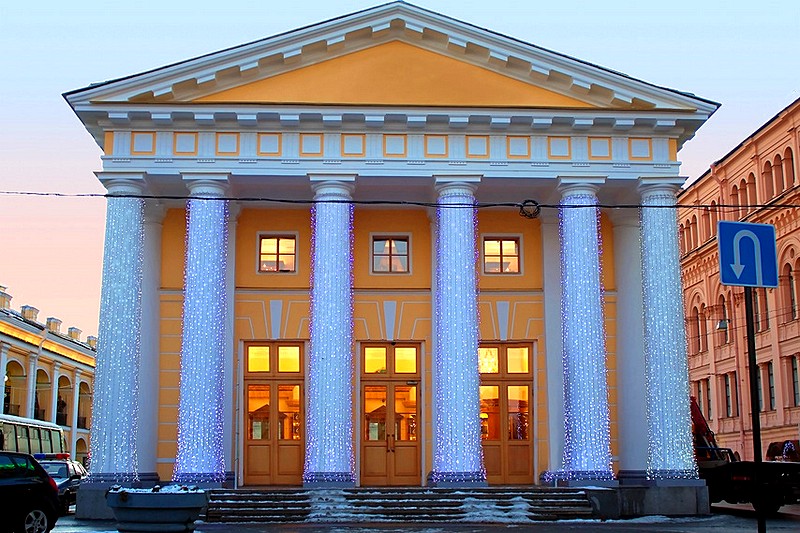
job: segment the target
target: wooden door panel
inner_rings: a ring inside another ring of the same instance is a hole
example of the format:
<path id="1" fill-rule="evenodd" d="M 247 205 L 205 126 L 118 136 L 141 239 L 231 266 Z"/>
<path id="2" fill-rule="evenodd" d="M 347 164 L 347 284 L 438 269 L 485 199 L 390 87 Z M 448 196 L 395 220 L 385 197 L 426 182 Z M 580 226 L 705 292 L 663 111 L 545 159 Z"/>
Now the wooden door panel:
<path id="1" fill-rule="evenodd" d="M 484 464 L 487 474 L 491 476 L 502 476 L 502 453 L 500 444 L 495 444 L 483 443 L 484 460 Z"/>
<path id="2" fill-rule="evenodd" d="M 302 472 L 302 467 L 303 451 L 301 446 L 297 444 L 278 444 L 278 451 L 277 474 L 283 476 L 298 476 L 298 482 L 301 482 Z"/>
<path id="3" fill-rule="evenodd" d="M 531 471 L 532 451 L 530 445 L 526 444 L 509 444 L 507 448 L 507 463 L 508 469 L 507 471 L 509 476 L 531 476 Z"/>
<path id="4" fill-rule="evenodd" d="M 270 460 L 271 446 L 267 445 L 247 445 L 247 453 L 246 470 L 249 475 L 258 476 L 270 476 Z"/>
<path id="5" fill-rule="evenodd" d="M 410 445 L 395 445 L 395 451 L 390 459 L 394 461 L 394 475 L 399 477 L 420 476 L 419 453 L 419 447 L 415 444 Z"/>
<path id="6" fill-rule="evenodd" d="M 387 453 L 385 445 L 381 445 L 379 446 L 365 446 L 363 450 L 362 464 L 363 466 L 362 475 L 369 476 L 388 476 L 387 463 Z"/>

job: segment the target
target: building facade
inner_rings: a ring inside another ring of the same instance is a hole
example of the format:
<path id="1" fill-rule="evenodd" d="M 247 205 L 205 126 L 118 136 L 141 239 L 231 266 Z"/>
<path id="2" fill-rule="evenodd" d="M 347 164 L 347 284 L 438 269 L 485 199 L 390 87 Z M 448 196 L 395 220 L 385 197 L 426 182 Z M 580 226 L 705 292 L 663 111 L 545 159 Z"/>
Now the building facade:
<path id="1" fill-rule="evenodd" d="M 168 479 L 241 485 L 435 485 L 536 483 L 540 478 L 585 484 L 628 479 L 697 477 L 691 445 L 675 204 L 680 178 L 677 151 L 718 107 L 713 102 L 659 87 L 398 1 L 177 64 L 67 93 L 65 97 L 104 152 L 100 180 L 109 190 L 92 447 L 94 480 Z"/>
<path id="2" fill-rule="evenodd" d="M 723 220 L 774 224 L 778 249 L 779 285 L 778 289 L 754 289 L 754 319 L 758 369 L 758 380 L 762 449 L 766 454 L 770 442 L 800 439 L 800 388 L 798 374 L 800 362 L 800 327 L 798 305 L 798 274 L 800 255 L 798 167 L 798 125 L 800 121 L 800 103 L 800 99 L 788 106 L 741 143 L 680 194 L 681 263 L 687 324 L 691 388 L 720 445 L 738 451 L 743 458 L 752 459 L 753 455 L 746 325 L 743 288 L 720 285 L 716 234 L 718 221 Z"/>
<path id="3" fill-rule="evenodd" d="M 38 310 L 31 306 L 22 306 L 18 312 L 11 307 L 12 296 L 0 285 L 0 365 L 4 386 L 3 414 L 36 419 L 56 423 L 63 428 L 67 448 L 72 457 L 87 463 L 90 443 L 91 411 L 96 342 L 96 338 L 89 336 L 83 342 L 79 328 L 69 327 L 66 334 L 61 332 L 62 321 L 51 316 L 43 323 L 38 321 Z"/>

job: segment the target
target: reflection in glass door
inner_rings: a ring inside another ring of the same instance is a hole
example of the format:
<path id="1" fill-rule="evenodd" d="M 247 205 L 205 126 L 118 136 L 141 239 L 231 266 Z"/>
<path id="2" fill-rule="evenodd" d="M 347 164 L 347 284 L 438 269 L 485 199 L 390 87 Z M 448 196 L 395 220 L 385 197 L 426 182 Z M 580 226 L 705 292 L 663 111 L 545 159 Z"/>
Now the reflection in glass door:
<path id="1" fill-rule="evenodd" d="M 419 427 L 418 350 L 416 346 L 382 346 L 367 346 L 362 352 L 361 417 L 361 456 L 360 481 L 362 486 L 420 485 L 421 480 L 420 467 Z"/>
<path id="2" fill-rule="evenodd" d="M 483 346 L 479 349 L 479 364 L 481 375 L 480 400 L 481 404 L 481 434 L 487 478 L 489 484 L 533 484 L 533 453 L 530 421 L 531 389 L 532 379 L 530 369 L 530 350 L 529 346 L 509 345 Z"/>

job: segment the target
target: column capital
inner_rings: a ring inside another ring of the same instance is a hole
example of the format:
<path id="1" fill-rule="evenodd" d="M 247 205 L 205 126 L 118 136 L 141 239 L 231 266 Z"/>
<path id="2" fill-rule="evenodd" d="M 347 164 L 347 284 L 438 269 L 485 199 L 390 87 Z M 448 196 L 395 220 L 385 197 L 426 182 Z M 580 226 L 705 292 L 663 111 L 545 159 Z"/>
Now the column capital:
<path id="1" fill-rule="evenodd" d="M 32 364 L 36 363 L 40 353 L 31 351 L 28 354 L 29 363 Z"/>
<path id="2" fill-rule="evenodd" d="M 581 195 L 579 194 L 595 195 L 599 189 L 606 181 L 606 176 L 558 176 L 558 189 L 563 198 L 572 195 Z"/>
<path id="3" fill-rule="evenodd" d="M 434 180 L 434 187 L 440 196 L 463 194 L 473 195 L 482 178 L 482 174 L 439 174 L 433 176 Z"/>
<path id="4" fill-rule="evenodd" d="M 228 189 L 228 181 L 231 174 L 222 172 L 184 172 L 180 174 L 192 197 L 211 198 L 224 196 Z"/>
<path id="5" fill-rule="evenodd" d="M 312 189 L 315 193 L 315 200 L 320 200 L 326 197 L 333 199 L 343 199 L 347 200 L 351 199 L 353 191 L 355 190 L 355 183 L 357 174 L 308 174 Z"/>
<path id="6" fill-rule="evenodd" d="M 144 193 L 146 186 L 144 179 L 144 173 L 128 172 L 115 172 L 102 171 L 94 173 L 107 190 L 108 195 L 113 196 L 138 196 Z"/>
<path id="7" fill-rule="evenodd" d="M 5 355 L 7 355 L 10 349 L 11 344 L 4 342 L 0 342 L 0 354 Z"/>
<path id="8" fill-rule="evenodd" d="M 638 187 L 640 193 L 643 199 L 657 195 L 670 195 L 675 196 L 680 188 L 687 178 L 678 176 L 665 176 L 663 177 L 640 177 Z"/>

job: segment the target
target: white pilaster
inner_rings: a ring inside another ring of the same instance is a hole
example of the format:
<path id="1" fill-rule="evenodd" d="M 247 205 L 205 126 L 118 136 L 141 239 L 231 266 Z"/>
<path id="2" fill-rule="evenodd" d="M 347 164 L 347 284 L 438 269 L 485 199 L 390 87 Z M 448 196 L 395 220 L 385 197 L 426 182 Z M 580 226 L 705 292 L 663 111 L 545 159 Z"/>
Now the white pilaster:
<path id="1" fill-rule="evenodd" d="M 36 401 L 36 379 L 38 355 L 38 352 L 30 352 L 28 360 L 29 366 L 27 380 L 27 396 L 26 417 L 30 418 L 34 418 L 34 413 Z"/>
<path id="2" fill-rule="evenodd" d="M 173 480 L 182 483 L 222 483 L 225 478 L 224 449 L 224 372 L 226 348 L 227 298 L 226 290 L 228 201 L 223 199 L 227 186 L 227 174 L 201 174 L 197 175 L 184 175 L 191 197 L 187 205 L 188 222 L 184 294 L 179 413 L 178 418 L 178 445 Z"/>
<path id="3" fill-rule="evenodd" d="M 556 470 L 561 463 L 564 449 L 564 391 L 561 330 L 561 275 L 560 262 L 553 260 L 543 260 L 543 266 L 546 364 L 547 370 L 547 389 L 546 394 L 548 410 L 549 459 L 548 464 L 551 471 Z M 559 219 L 557 210 L 544 209 L 540 215 L 542 234 L 542 255 L 546 258 L 557 258 L 560 254 Z"/>
<path id="4" fill-rule="evenodd" d="M 99 172 L 108 190 L 105 243 L 98 341 L 96 360 L 92 414 L 91 461 L 91 480 L 100 482 L 105 481 L 126 482 L 138 479 L 136 440 L 138 409 L 138 374 L 140 358 L 141 296 L 143 249 L 143 199 L 136 197 L 142 194 L 143 186 L 134 173 L 119 180 Z"/>
<path id="5" fill-rule="evenodd" d="M 234 355 L 235 345 L 234 341 L 235 301 L 236 232 L 238 218 L 242 207 L 236 203 L 229 203 L 228 210 L 228 253 L 225 287 L 227 316 L 226 321 L 224 364 L 223 372 L 225 376 L 235 376 Z M 226 479 L 234 477 L 235 460 L 234 455 L 234 439 L 227 436 L 234 436 L 234 429 L 236 413 L 235 408 L 235 384 L 233 379 L 227 378 L 223 381 L 224 398 L 223 411 L 225 413 L 223 425 L 223 432 L 226 437 L 223 441 L 223 452 L 226 471 Z"/>
<path id="6" fill-rule="evenodd" d="M 620 481 L 640 482 L 645 475 L 647 460 L 647 451 L 641 440 L 641 430 L 647 423 L 645 383 L 645 367 L 641 292 L 642 280 L 639 211 L 634 209 L 611 211 L 614 241 L 614 257 L 617 295 L 616 316 L 617 380 L 617 416 L 619 431 L 619 468 L 618 477 Z"/>
<path id="7" fill-rule="evenodd" d="M 648 477 L 655 479 L 697 478 L 697 468 L 693 451 L 688 379 L 688 364 L 679 259 L 679 252 L 675 203 L 679 182 L 674 178 L 656 179 L 641 179 L 642 203 L 642 263 L 644 326 L 648 425 Z"/>
<path id="8" fill-rule="evenodd" d="M 51 392 L 50 419 L 53 423 L 57 423 L 58 388 L 58 382 L 60 371 L 62 364 L 58 361 L 54 361 L 51 379 Z"/>
<path id="9" fill-rule="evenodd" d="M 76 368 L 74 372 L 73 381 L 73 397 L 72 410 L 70 422 L 70 444 L 69 451 L 73 460 L 76 456 L 76 445 L 77 441 L 79 408 L 80 392 L 80 383 L 81 369 Z"/>
<path id="10" fill-rule="evenodd" d="M 8 354 L 10 347 L 8 344 L 0 342 L 0 383 L 3 387 L 3 403 L 1 408 L 0 406 L 0 413 L 5 413 L 5 389 L 7 372 L 7 368 Z"/>
<path id="11" fill-rule="evenodd" d="M 564 405 L 565 439 L 562 476 L 569 481 L 613 480 L 611 464 L 603 301 L 600 281 L 599 226 L 596 191 L 598 184 L 564 179 L 561 186 L 562 197 L 560 210 L 561 226 L 562 343 L 564 374 Z"/>
<path id="12" fill-rule="evenodd" d="M 479 179 L 476 175 L 437 179 L 438 205 L 435 310 L 436 320 L 434 364 L 434 407 L 435 416 L 433 466 L 427 482 L 434 486 L 486 484 L 486 474 L 483 466 L 480 430 L 480 379 L 478 367 L 477 283 L 476 274 L 476 223 L 474 190 Z"/>
<path id="13" fill-rule="evenodd" d="M 351 486 L 355 483 L 352 417 L 353 358 L 352 353 L 352 293 L 351 248 L 353 207 L 350 202 L 355 176 L 311 176 L 315 203 L 312 213 L 313 237 L 310 338 L 311 342 L 308 369 L 307 387 L 306 452 L 303 479 L 306 486 Z"/>
<path id="14" fill-rule="evenodd" d="M 158 405 L 153 399 L 158 397 L 159 369 L 160 307 L 161 242 L 162 224 L 165 213 L 164 207 L 153 200 L 146 200 L 144 207 L 143 233 L 144 245 L 142 283 L 141 363 L 139 370 L 139 393 L 137 446 L 139 475 L 142 480 L 157 480 L 156 467 L 156 456 L 158 421 L 157 413 Z"/>

